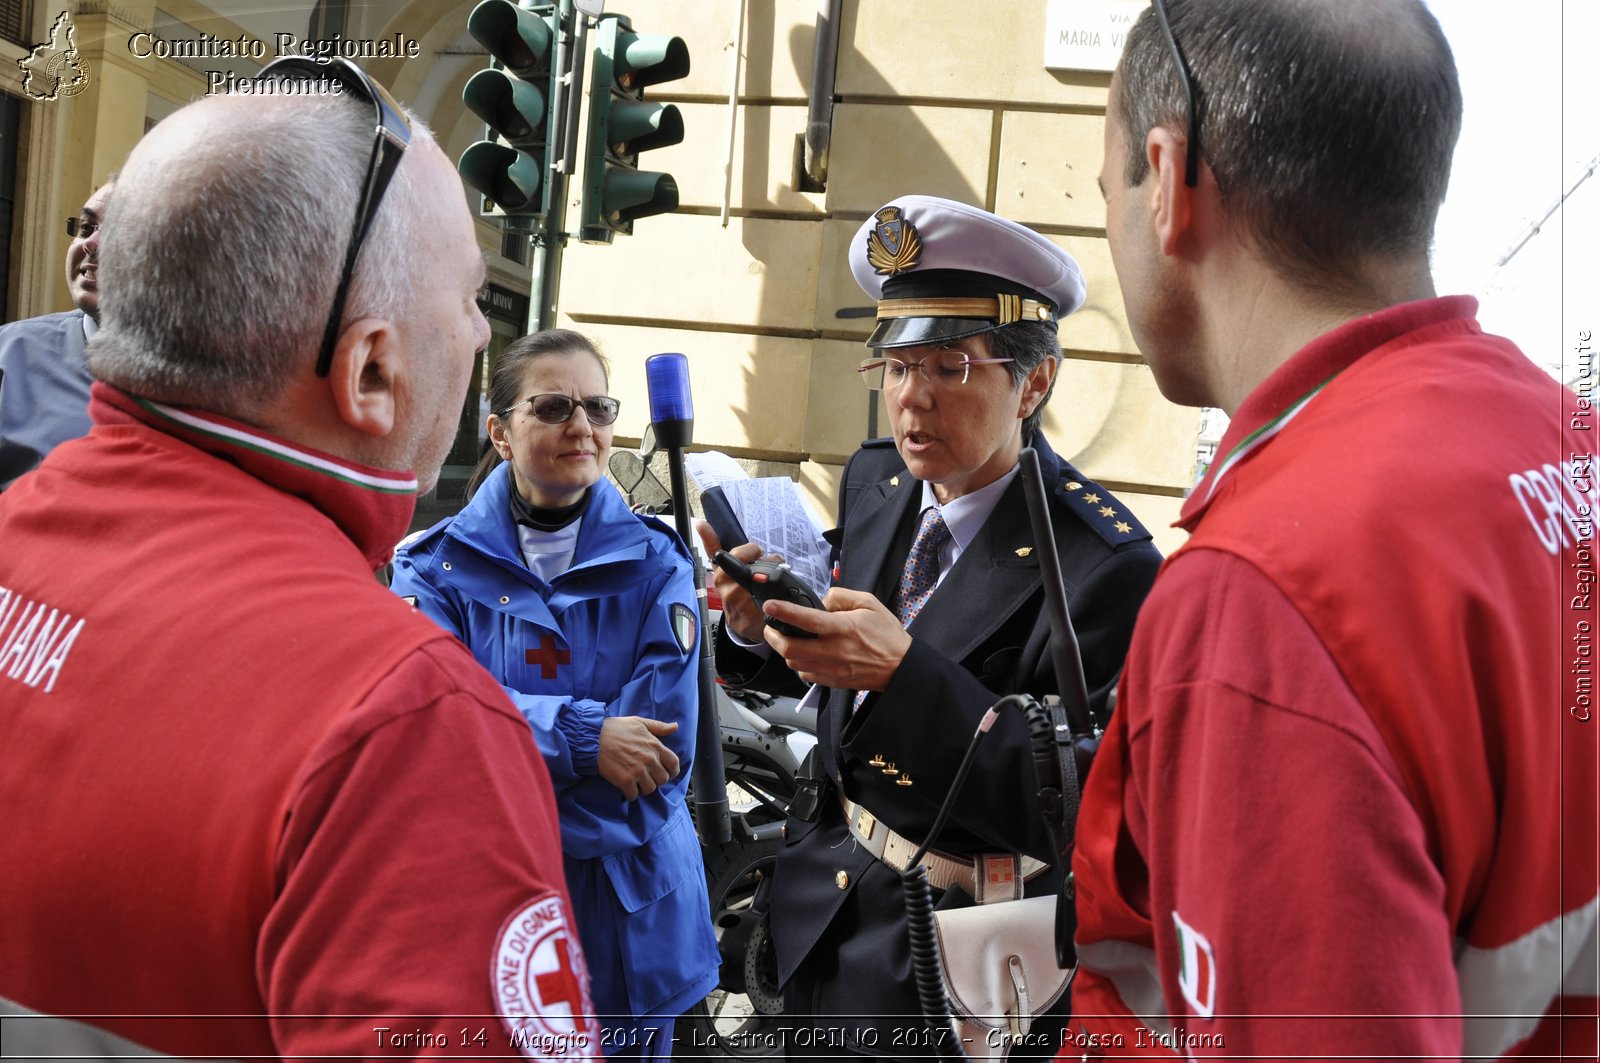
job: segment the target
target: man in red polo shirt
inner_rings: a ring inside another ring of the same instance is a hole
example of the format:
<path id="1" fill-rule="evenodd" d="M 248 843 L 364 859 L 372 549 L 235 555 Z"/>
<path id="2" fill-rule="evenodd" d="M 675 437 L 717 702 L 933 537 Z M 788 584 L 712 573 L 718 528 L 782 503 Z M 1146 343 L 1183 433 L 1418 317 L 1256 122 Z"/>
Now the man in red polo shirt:
<path id="1" fill-rule="evenodd" d="M 1160 0 L 1138 20 L 1111 86 L 1102 181 L 1108 233 L 1133 333 L 1167 398 L 1231 415 L 1218 461 L 1183 507 L 1187 544 L 1167 561 L 1135 629 L 1120 700 L 1083 798 L 1075 863 L 1082 972 L 1074 986 L 1075 1025 L 1060 1058 L 1127 1053 L 1268 1058 L 1595 1056 L 1597 732 L 1591 712 L 1596 481 L 1593 408 L 1540 373 L 1510 341 L 1480 331 L 1472 298 L 1436 298 L 1427 262 L 1433 222 L 1445 189 L 1462 106 L 1451 50 L 1421 0 Z"/>
<path id="2" fill-rule="evenodd" d="M 457 175 L 436 144 L 351 63 L 281 60 L 250 95 L 209 97 L 168 117 L 137 146 L 121 176 L 101 252 L 102 327 L 90 348 L 92 432 L 59 447 L 0 498 L 0 810 L 0 1033 L 7 1055 L 406 1058 L 423 1054 L 586 1058 L 600 1051 L 563 874 L 558 822 L 546 772 L 520 715 L 463 646 L 374 580 L 447 454 L 473 361 L 489 330 L 474 301 L 485 269 Z"/>

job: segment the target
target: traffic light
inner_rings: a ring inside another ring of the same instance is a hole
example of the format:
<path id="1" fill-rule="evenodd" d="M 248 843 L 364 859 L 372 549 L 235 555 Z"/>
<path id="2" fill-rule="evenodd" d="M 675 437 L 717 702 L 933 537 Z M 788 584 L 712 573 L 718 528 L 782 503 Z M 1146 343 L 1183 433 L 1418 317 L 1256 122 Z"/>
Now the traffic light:
<path id="1" fill-rule="evenodd" d="M 536 232 L 540 217 L 548 210 L 548 145 L 553 57 L 558 25 L 555 6 L 524 8 L 508 0 L 482 0 L 468 16 L 469 33 L 487 48 L 500 67 L 477 71 L 463 88 L 463 102 L 487 124 L 491 139 L 476 142 L 463 151 L 457 167 L 465 182 L 484 196 L 483 214 L 503 215 L 510 230 Z"/>
<path id="2" fill-rule="evenodd" d="M 644 102 L 643 88 L 683 78 L 690 72 L 688 48 L 680 37 L 636 34 L 625 16 L 605 16 L 597 26 L 592 61 L 587 148 L 584 167 L 580 238 L 586 242 L 610 242 L 615 233 L 632 234 L 634 219 L 675 211 L 679 204 L 677 184 L 670 175 L 637 169 L 639 152 L 683 142 L 683 120 L 677 106 Z"/>

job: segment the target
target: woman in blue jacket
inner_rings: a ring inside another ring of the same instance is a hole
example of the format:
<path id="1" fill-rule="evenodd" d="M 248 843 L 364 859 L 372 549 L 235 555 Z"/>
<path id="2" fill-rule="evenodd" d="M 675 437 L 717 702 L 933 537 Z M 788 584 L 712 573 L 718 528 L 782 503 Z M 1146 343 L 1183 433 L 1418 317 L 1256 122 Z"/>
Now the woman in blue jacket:
<path id="1" fill-rule="evenodd" d="M 549 770 L 560 812 L 566 876 L 609 1054 L 668 1060 L 673 1019 L 710 991 L 717 981 L 718 956 L 698 843 L 685 803 L 697 712 L 696 610 L 690 557 L 673 531 L 659 521 L 631 513 L 611 482 L 601 478 L 619 405 L 606 395 L 608 366 L 586 337 L 566 330 L 547 330 L 514 342 L 497 359 L 491 382 L 489 471 L 463 510 L 400 549 L 392 588 L 460 638 L 497 679 L 528 721 Z"/>

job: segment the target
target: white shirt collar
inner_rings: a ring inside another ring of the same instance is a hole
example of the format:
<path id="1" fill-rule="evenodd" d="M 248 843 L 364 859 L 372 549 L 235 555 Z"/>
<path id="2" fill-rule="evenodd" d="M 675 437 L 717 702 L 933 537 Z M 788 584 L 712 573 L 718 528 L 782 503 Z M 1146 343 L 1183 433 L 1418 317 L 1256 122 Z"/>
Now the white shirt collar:
<path id="1" fill-rule="evenodd" d="M 578 518 L 562 528 L 552 532 L 532 528 L 521 524 L 517 525 L 519 544 L 525 562 L 532 571 L 548 584 L 553 582 L 554 578 L 571 567 L 582 518 Z"/>
<path id="2" fill-rule="evenodd" d="M 1014 464 L 1010 470 L 989 485 L 959 497 L 946 504 L 939 504 L 930 483 L 923 482 L 920 512 L 931 506 L 939 507 L 954 544 L 956 558 L 970 544 L 989 517 L 1004 492 L 1019 473 L 1020 465 Z"/>

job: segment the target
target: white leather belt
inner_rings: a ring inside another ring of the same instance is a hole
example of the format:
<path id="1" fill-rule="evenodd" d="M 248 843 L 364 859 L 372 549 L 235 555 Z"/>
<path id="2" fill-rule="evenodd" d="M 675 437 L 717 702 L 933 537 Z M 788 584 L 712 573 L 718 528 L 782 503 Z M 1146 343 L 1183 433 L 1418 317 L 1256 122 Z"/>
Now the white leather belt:
<path id="1" fill-rule="evenodd" d="M 1050 865 L 1033 858 L 1011 853 L 980 853 L 964 858 L 929 850 L 922 860 L 929 884 L 942 891 L 958 885 L 979 903 L 1020 899 L 1023 893 L 1022 886 L 1045 872 Z M 857 843 L 898 873 L 905 871 L 920 845 L 890 829 L 868 810 L 841 795 L 840 799 L 847 824 Z"/>

